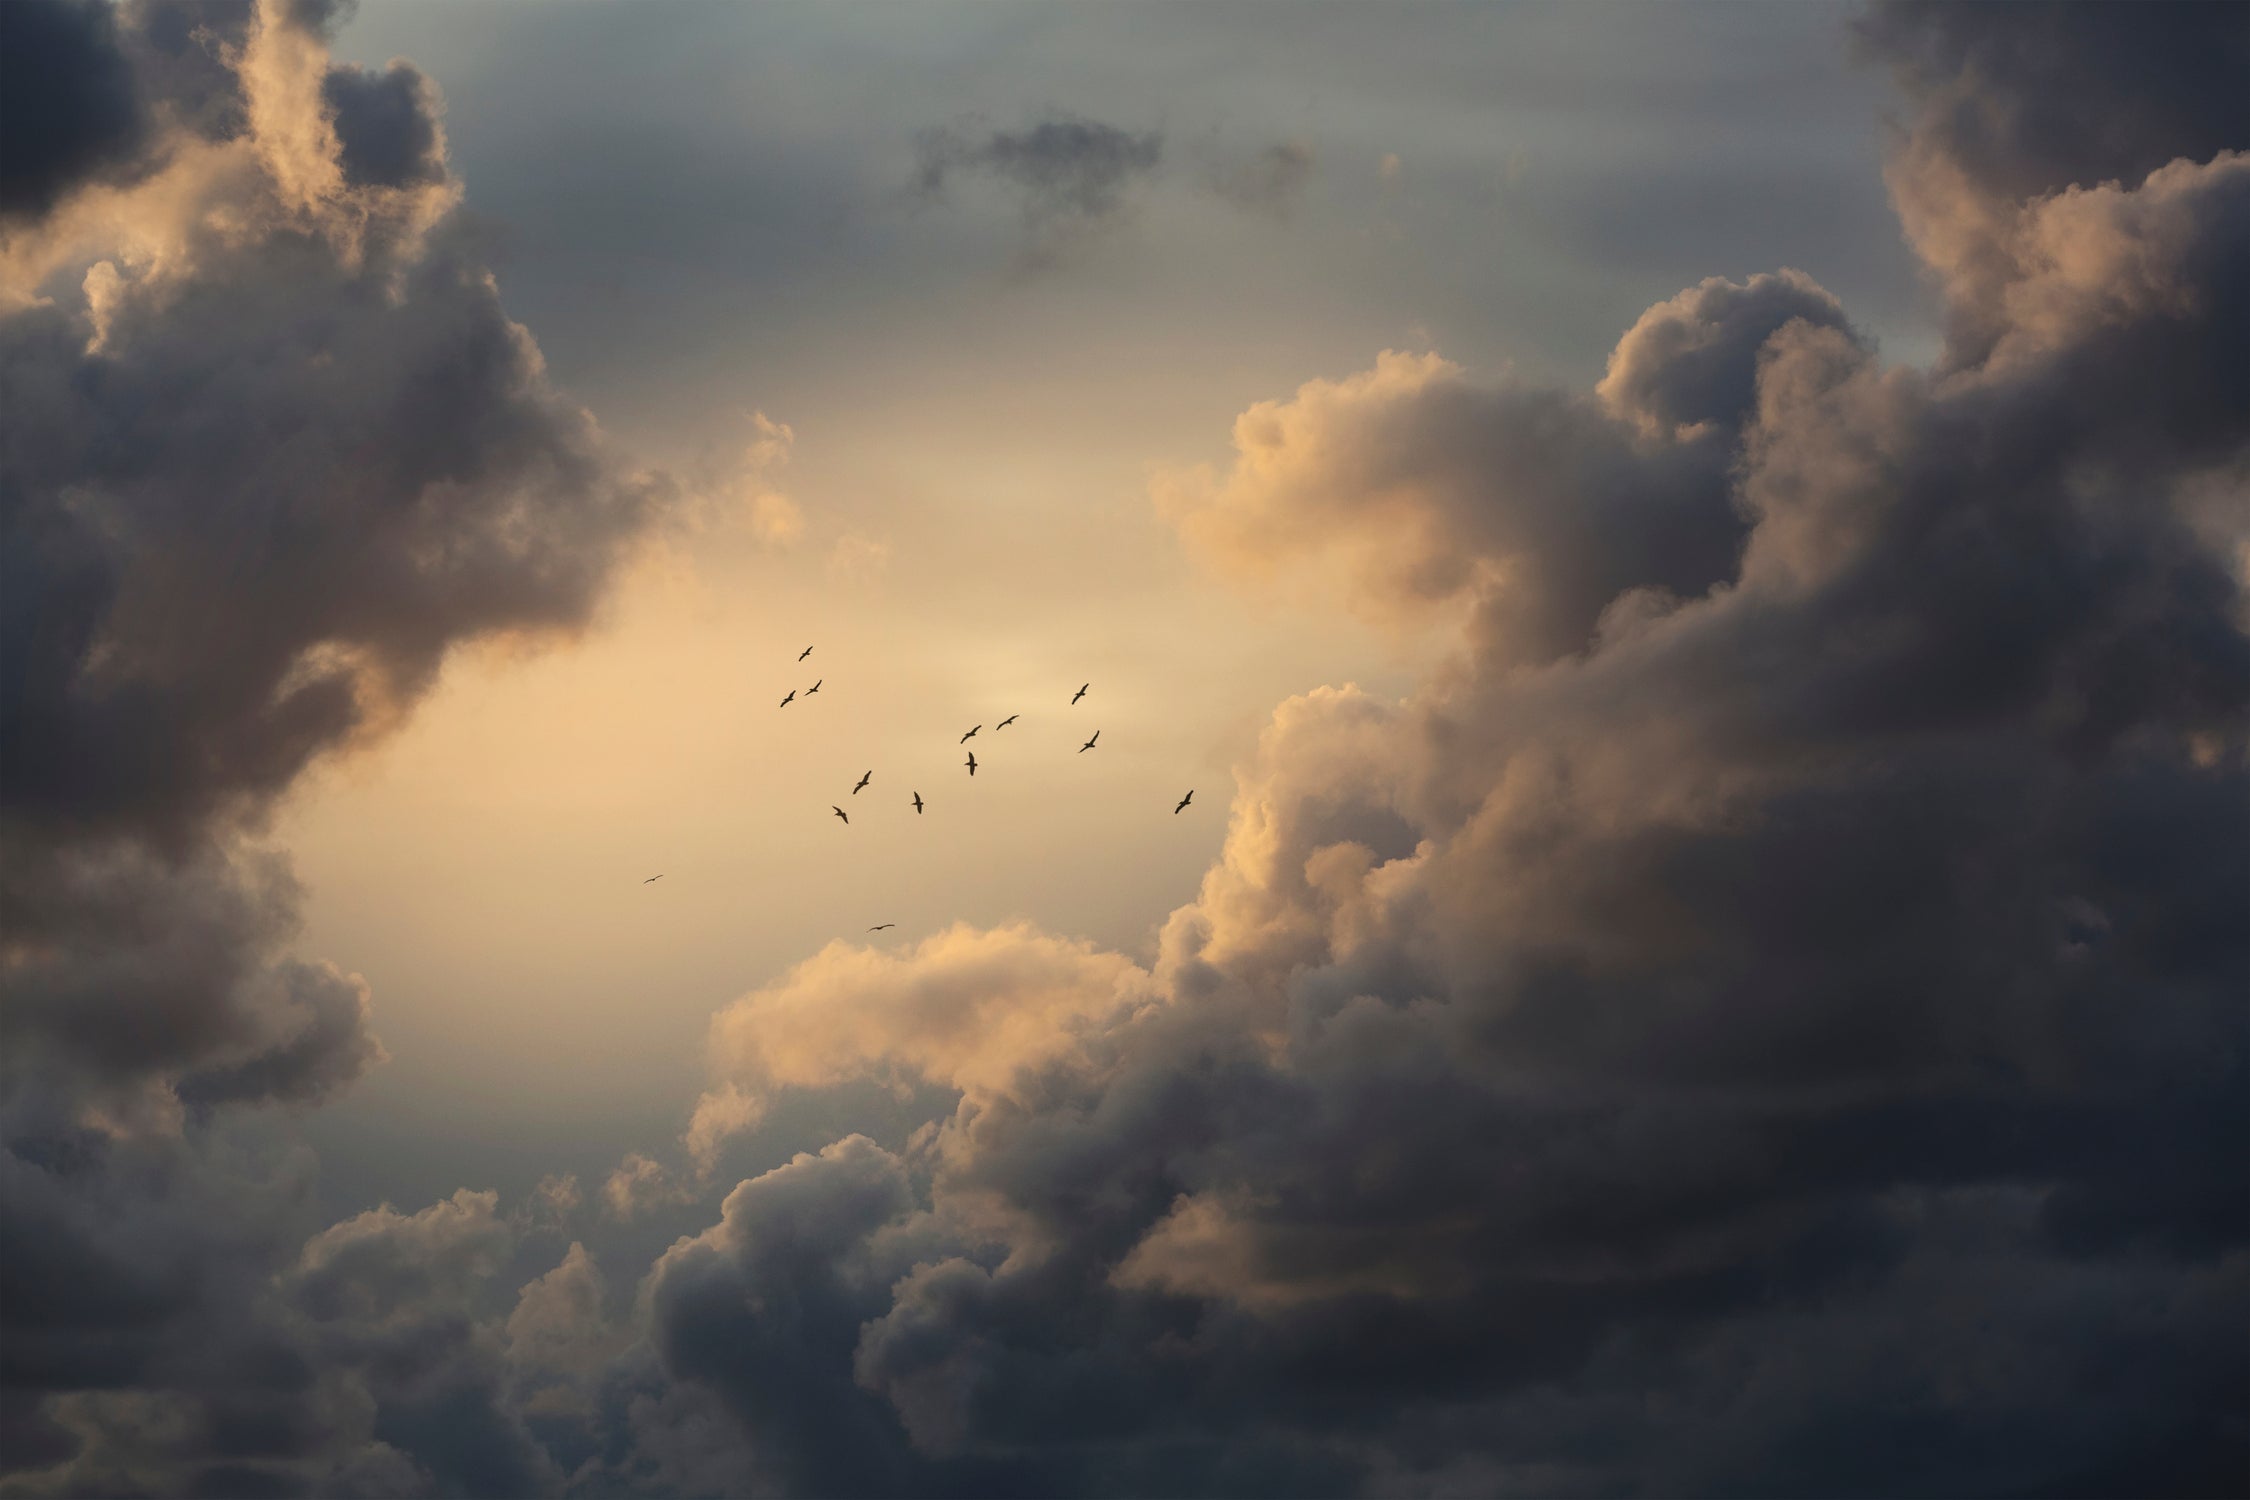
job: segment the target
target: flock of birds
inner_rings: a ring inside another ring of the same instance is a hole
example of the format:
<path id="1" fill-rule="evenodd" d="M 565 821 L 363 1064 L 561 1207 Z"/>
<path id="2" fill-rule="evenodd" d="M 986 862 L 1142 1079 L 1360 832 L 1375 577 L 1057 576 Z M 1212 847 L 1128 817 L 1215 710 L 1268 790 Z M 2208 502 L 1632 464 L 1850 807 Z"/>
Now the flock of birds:
<path id="1" fill-rule="evenodd" d="M 850 789 L 854 797 L 870 784 L 873 772 L 869 768 Z M 1078 753 L 1083 754 L 1096 748 L 1101 732 L 1098 728 L 1079 748 Z M 1175 817 L 1191 804 L 1194 793 L 1190 788 L 1173 808 Z M 969 750 L 965 763 L 967 772 L 973 778 L 979 766 L 974 750 Z M 1091 686 L 1089 682 L 1081 685 L 1069 701 L 1073 707 L 1088 694 Z M 918 815 L 923 813 L 926 804 L 917 789 L 912 793 L 911 804 Z M 1019 715 L 1011 714 L 993 726 L 995 734 L 1017 722 Z M 965 745 L 985 727 L 980 723 L 961 736 L 958 744 Z M 839 805 L 832 805 L 832 814 L 849 827 L 849 814 Z M 778 704 L 784 709 L 797 700 L 799 692 L 793 688 Z M 807 698 L 818 693 L 825 680 L 823 676 L 802 693 Z M 866 931 L 875 932 L 895 927 L 896 923 L 886 922 L 869 927 Z M 809 658 L 815 648 L 809 646 L 796 658 L 800 664 Z M 652 883 L 663 878 L 662 873 L 648 878 L 641 883 Z"/>

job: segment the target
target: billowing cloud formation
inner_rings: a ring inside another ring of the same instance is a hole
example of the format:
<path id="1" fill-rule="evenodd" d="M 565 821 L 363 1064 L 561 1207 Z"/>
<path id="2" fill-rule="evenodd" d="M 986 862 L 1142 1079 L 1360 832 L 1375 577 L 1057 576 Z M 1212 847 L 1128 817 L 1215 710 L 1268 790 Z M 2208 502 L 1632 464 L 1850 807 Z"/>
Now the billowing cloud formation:
<path id="1" fill-rule="evenodd" d="M 985 176 L 1006 184 L 1020 194 L 1025 236 L 1021 260 L 1028 267 L 1048 265 L 1063 257 L 1079 240 L 1123 212 L 1129 187 L 1155 170 L 1163 151 L 1159 133 L 1135 133 L 1098 121 L 1058 114 L 1019 131 L 970 132 L 953 126 L 931 129 L 918 138 L 915 189 L 926 198 L 941 197 L 950 179 L 963 174 Z"/>
<path id="2" fill-rule="evenodd" d="M 350 976 L 286 960 L 287 876 L 235 836 L 309 757 L 380 729 L 457 638 L 571 623 L 650 499 L 598 460 L 469 274 L 447 281 L 449 182 L 360 162 L 313 29 L 269 5 L 228 50 L 241 101 L 139 151 L 95 150 L 0 259 L 53 291 L 9 319 L 5 364 L 46 426 L 7 481 L 9 614 L 7 754 L 38 794 L 5 809 L 10 1049 L 0 1213 L 7 1491 L 1075 1493 L 2233 1493 L 2249 1465 L 2250 1176 L 2250 605 L 2250 158 L 2234 118 L 2165 68 L 2105 70 L 2115 25 L 2092 10 L 1879 11 L 1864 34 L 1897 61 L 1915 113 L 1892 170 L 1903 219 L 1948 294 L 1953 342 L 1932 371 L 1885 366 L 1830 295 L 1796 272 L 1700 284 L 1644 314 L 1588 394 L 1481 382 L 1441 360 L 1398 355 L 1245 413 L 1227 470 L 1168 481 L 1160 498 L 1196 552 L 1228 577 L 1311 574 L 1378 619 L 1453 615 L 1465 649 L 1404 703 L 1328 688 L 1282 704 L 1238 783 L 1224 853 L 1143 964 L 1024 926 L 948 931 L 898 955 L 831 945 L 721 1014 L 689 1145 L 700 1169 L 784 1096 L 870 1082 L 955 1103 L 891 1148 L 855 1134 L 735 1186 L 713 1224 L 658 1257 L 621 1326 L 583 1249 L 501 1296 L 523 1229 L 482 1192 L 306 1233 L 299 1162 L 251 1169 L 198 1134 L 250 1101 L 316 1098 L 372 1056 Z M 454 349 L 514 397 L 453 400 L 407 516 L 348 481 L 311 514 L 281 472 L 331 473 L 328 408 L 245 387 L 286 417 L 245 470 L 169 429 L 97 421 L 104 394 L 163 395 L 118 364 L 161 356 L 174 325 L 204 331 L 235 369 L 355 352 L 369 386 L 315 385 L 380 434 L 417 350 Z M 2120 56 L 2147 59 L 2241 45 L 2239 12 L 2156 13 Z M 180 519 L 207 473 L 246 570 Z M 607 1195 L 629 1208 L 681 1176 L 635 1157 Z M 2093 135 L 2063 116 L 2095 75 L 2109 116 Z M 114 722 L 163 739 L 168 758 L 142 775 Z M 457 575 L 506 581 L 498 614 L 453 596 Z M 214 192 L 238 210 L 226 235 L 179 207 Z M 276 287 L 272 308 L 226 290 L 252 266 Z M 141 1034 L 84 1023 L 103 1004 L 133 1005 Z M 438 638 L 394 620 L 396 588 Z"/>
<path id="3" fill-rule="evenodd" d="M 666 495 L 662 483 L 620 473 L 583 412 L 559 398 L 456 224 L 434 89 L 406 63 L 370 74 L 329 61 L 325 5 L 107 7 L 29 0 L 0 8 L 10 75 L 6 196 L 0 226 L 0 982 L 0 1294 L 10 1389 L 29 1397 L 0 1478 L 10 1491 L 522 1491 L 553 1479 L 548 1457 L 502 1409 L 498 1335 L 470 1332 L 435 1289 L 491 1279 L 492 1203 L 462 1199 L 397 1224 L 364 1220 L 315 1239 L 294 1279 L 269 1280 L 307 1231 L 302 1162 L 259 1163 L 222 1135 L 243 1107 L 316 1102 L 382 1058 L 358 977 L 290 954 L 299 897 L 285 860 L 251 843 L 266 809 L 312 760 L 379 735 L 429 687 L 452 646 L 480 636 L 572 630 Z"/>
<path id="4" fill-rule="evenodd" d="M 947 1084 L 960 1104 L 904 1158 L 854 1139 L 737 1190 L 720 1225 L 651 1273 L 650 1335 L 667 1371 L 735 1411 L 765 1472 L 808 1490 L 1699 1492 L 2228 1492 L 2250 1468 L 2238 1411 L 2249 1384 L 2250 1108 L 2250 585 L 2236 544 L 2250 500 L 2250 156 L 2250 132 L 2182 134 L 2180 101 L 2109 80 L 2100 146 L 2038 123 L 2105 54 L 2112 16 L 1901 9 L 1871 21 L 1920 110 L 1893 170 L 1902 208 L 1949 294 L 1957 339 L 1934 372 L 1885 366 L 1823 290 L 1796 273 L 1696 286 L 1638 321 L 1590 397 L 1479 383 L 1439 360 L 1401 356 L 1244 414 L 1230 471 L 1172 481 L 1162 498 L 1199 552 L 1233 575 L 1313 569 L 1373 614 L 1460 608 L 1468 650 L 1405 704 L 1332 689 L 1284 704 L 1239 785 L 1223 859 L 1166 927 L 1150 973 L 1021 929 L 947 935 L 896 959 L 833 948 L 718 1018 L 713 1120 L 748 1124 L 779 1093 L 863 1079 Z M 2133 53 L 2240 43 L 2242 18 L 2207 11 Z"/>
<path id="5" fill-rule="evenodd" d="M 1747 525 L 1732 490 L 1743 422 L 1749 419 L 1760 350 L 1790 324 L 1834 329 L 1860 347 L 1836 301 L 1795 271 L 1733 284 L 1716 279 L 1648 311 L 1620 343 L 1594 400 L 1529 386 L 1483 387 L 1438 357 L 1386 354 L 1372 370 L 1339 382 L 1312 381 L 1288 403 L 1261 402 L 1236 421 L 1237 462 L 1222 482 L 1205 473 L 1169 479 L 1158 498 L 1193 543 L 1232 573 L 1256 581 L 1316 563 L 1315 578 L 1376 618 L 1414 617 L 1437 605 L 1469 603 L 1484 617 L 1481 642 L 1513 659 L 1545 661 L 1583 647 L 1610 605 L 1638 589 L 1676 598 L 1696 596 L 1732 574 Z"/>

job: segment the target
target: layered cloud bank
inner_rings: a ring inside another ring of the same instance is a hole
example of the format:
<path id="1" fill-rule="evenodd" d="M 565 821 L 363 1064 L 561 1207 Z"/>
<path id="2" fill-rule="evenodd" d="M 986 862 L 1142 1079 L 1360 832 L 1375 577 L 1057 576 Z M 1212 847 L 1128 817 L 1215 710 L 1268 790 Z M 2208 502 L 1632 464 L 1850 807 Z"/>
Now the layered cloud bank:
<path id="1" fill-rule="evenodd" d="M 74 292 L 9 315 L 4 373 L 56 414 L 9 449 L 8 722 L 8 1328 L 10 1489 L 508 1493 L 2231 1493 L 2250 1471 L 2250 1011 L 2250 156 L 2250 112 L 2208 60 L 2250 48 L 2238 10 L 2140 11 L 2126 52 L 2098 9 L 1894 7 L 1863 23 L 1912 105 L 1891 173 L 1906 229 L 1947 292 L 1951 344 L 1932 370 L 1886 366 L 1835 299 L 1796 271 L 1701 283 L 1642 315 L 1589 393 L 1480 382 L 1440 359 L 1397 356 L 1244 413 L 1226 471 L 1171 479 L 1158 499 L 1212 568 L 1260 584 L 1309 580 L 1376 619 L 1456 620 L 1463 650 L 1406 703 L 1333 688 L 1282 704 L 1238 785 L 1224 851 L 1147 966 L 1028 926 L 943 932 L 896 956 L 832 945 L 714 1020 L 715 1081 L 673 1168 L 639 1157 L 610 1184 L 617 1213 L 693 1179 L 784 1096 L 873 1083 L 946 1103 L 904 1140 L 850 1136 L 732 1187 L 714 1224 L 665 1251 L 619 1318 L 582 1250 L 509 1300 L 492 1282 L 525 1223 L 469 1190 L 412 1216 L 383 1210 L 288 1243 L 288 1172 L 247 1176 L 197 1134 L 243 1104 L 317 1097 L 375 1055 L 350 977 L 285 959 L 289 887 L 236 833 L 311 756 L 379 727 L 466 635 L 570 624 L 652 499 L 607 466 L 447 243 L 441 132 L 410 72 L 328 87 L 312 23 L 285 7 L 243 21 L 231 114 L 104 29 L 49 30 L 114 49 L 57 166 L 10 187 L 9 261 Z M 324 426 L 326 375 L 271 382 L 229 402 L 269 438 L 205 453 L 182 420 L 181 327 L 243 342 L 208 373 L 329 367 L 352 423 Z M 194 190 L 232 206 L 97 276 L 55 247 Z M 433 438 L 344 466 L 336 445 L 412 404 L 442 350 L 467 366 Z M 306 319 L 226 291 L 252 267 L 326 312 Z M 347 169 L 354 110 L 392 143 Z M 2108 122 L 2088 133 L 2073 94 L 2093 79 Z"/>

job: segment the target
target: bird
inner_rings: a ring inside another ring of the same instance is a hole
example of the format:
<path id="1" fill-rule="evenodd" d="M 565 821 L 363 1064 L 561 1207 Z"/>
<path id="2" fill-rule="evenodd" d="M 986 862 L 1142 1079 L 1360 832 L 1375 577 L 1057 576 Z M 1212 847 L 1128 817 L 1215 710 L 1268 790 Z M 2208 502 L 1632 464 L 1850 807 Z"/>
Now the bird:
<path id="1" fill-rule="evenodd" d="M 870 769 L 859 780 L 851 790 L 854 795 L 868 784 L 872 774 Z"/>
<path id="2" fill-rule="evenodd" d="M 959 742 L 965 744 L 967 740 L 974 737 L 983 726 L 979 724 L 962 736 Z"/>
<path id="3" fill-rule="evenodd" d="M 810 689 L 806 690 L 808 696 L 819 691 L 824 678 L 817 681 Z"/>
<path id="4" fill-rule="evenodd" d="M 888 922 L 871 926 L 866 930 L 872 932 L 884 930 L 895 926 L 897 924 Z"/>
<path id="5" fill-rule="evenodd" d="M 917 790 L 913 795 L 913 805 L 918 815 L 923 812 L 924 804 Z"/>
<path id="6" fill-rule="evenodd" d="M 838 818 L 848 825 L 849 821 L 848 815 L 838 806 L 832 806 L 832 810 Z"/>
<path id="7" fill-rule="evenodd" d="M 778 706 L 785 707 L 791 703 L 797 695 L 796 690 L 791 690 L 791 692 L 782 700 Z"/>
<path id="8" fill-rule="evenodd" d="M 813 648 L 809 645 L 800 655 L 797 659 L 800 663 L 811 654 Z"/>
<path id="9" fill-rule="evenodd" d="M 1098 729 L 1091 738 L 1080 747 L 1079 753 L 1083 753 L 1088 750 L 1094 748 L 1100 732 Z"/>
<path id="10" fill-rule="evenodd" d="M 969 774 L 973 777 L 977 768 L 977 763 L 973 752 L 970 752 L 966 763 Z"/>
<path id="11" fill-rule="evenodd" d="M 644 883 L 652 883 L 663 878 L 662 874 L 655 876 L 649 877 L 642 882 Z"/>
<path id="12" fill-rule="evenodd" d="M 1015 722 L 1018 716 L 1012 714 L 995 726 L 996 732 Z"/>
<path id="13" fill-rule="evenodd" d="M 1175 815 L 1185 809 L 1191 802 L 1194 790 L 1190 789 L 1188 793 L 1184 796 L 1176 806 L 1174 810 Z"/>
<path id="14" fill-rule="evenodd" d="M 1090 682 L 1080 688 L 1070 701 L 1074 706 L 1076 702 L 1083 698 L 1090 687 Z"/>

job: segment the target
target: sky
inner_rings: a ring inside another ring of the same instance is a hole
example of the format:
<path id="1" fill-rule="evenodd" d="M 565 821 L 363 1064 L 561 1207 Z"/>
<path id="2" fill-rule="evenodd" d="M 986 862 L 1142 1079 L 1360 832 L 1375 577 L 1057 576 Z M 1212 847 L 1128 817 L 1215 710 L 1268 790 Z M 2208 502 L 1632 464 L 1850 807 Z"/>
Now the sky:
<path id="1" fill-rule="evenodd" d="M 0 44 L 0 1495 L 2228 1494 L 2250 1477 L 2250 328 L 2250 11 L 2223 6 L 502 3 L 6 0 Z"/>

